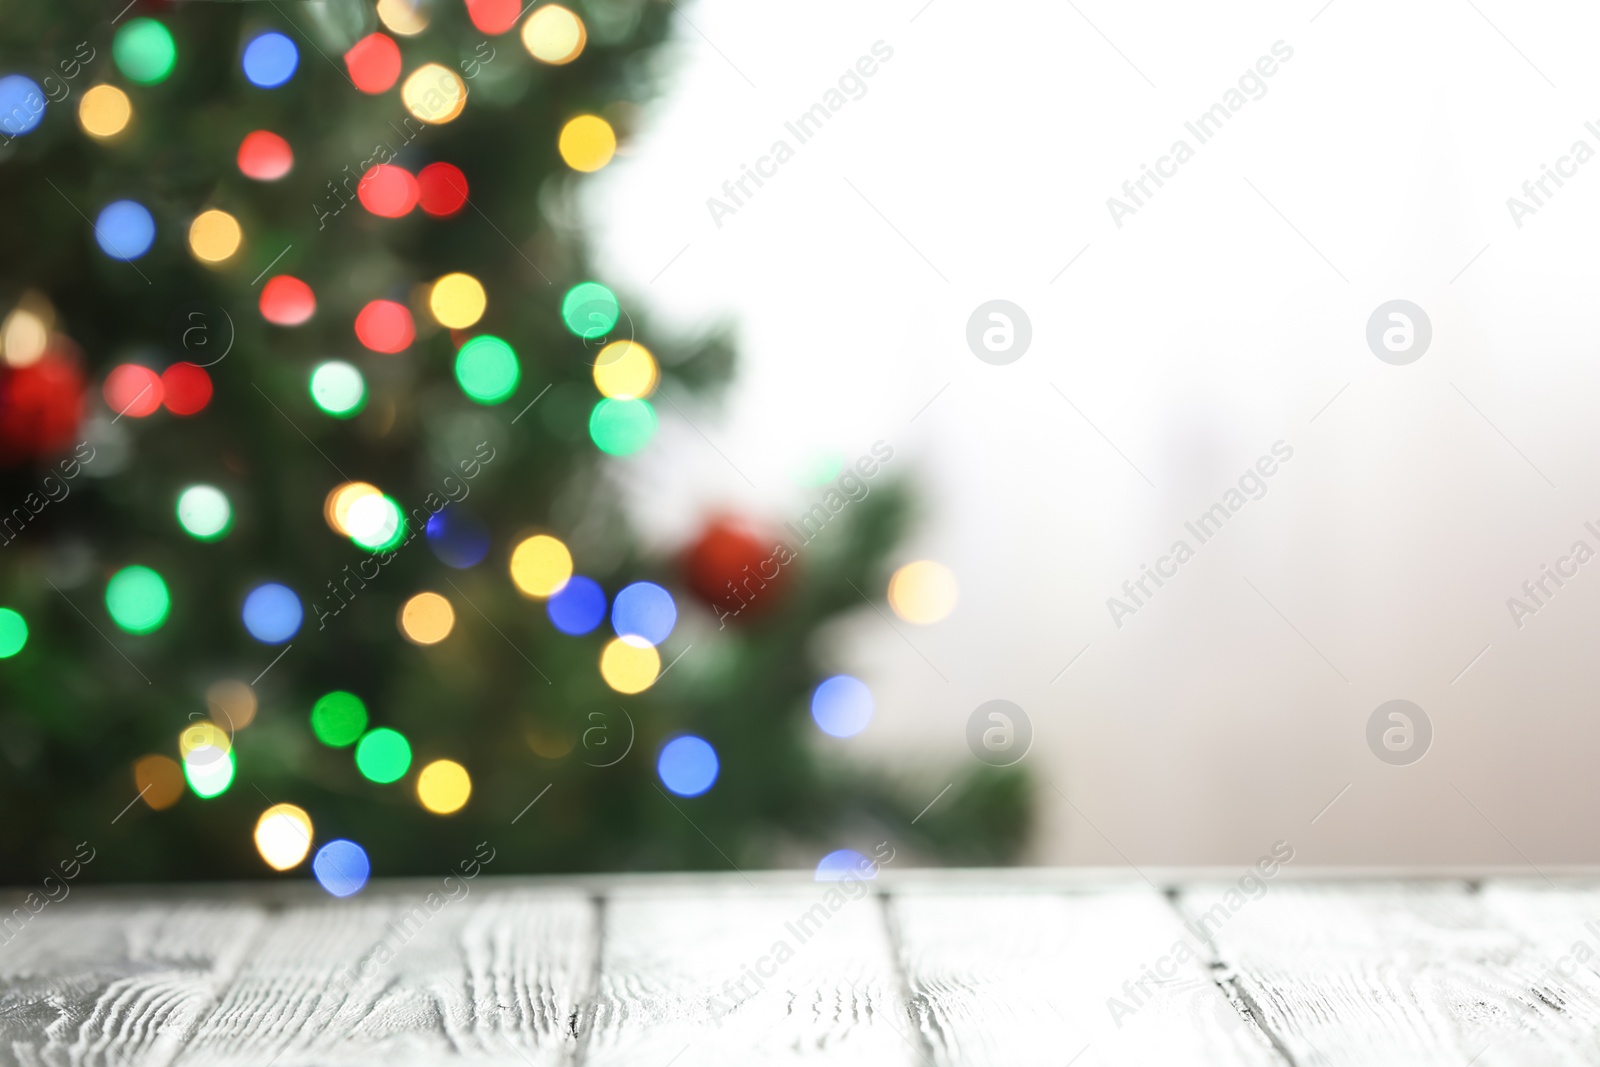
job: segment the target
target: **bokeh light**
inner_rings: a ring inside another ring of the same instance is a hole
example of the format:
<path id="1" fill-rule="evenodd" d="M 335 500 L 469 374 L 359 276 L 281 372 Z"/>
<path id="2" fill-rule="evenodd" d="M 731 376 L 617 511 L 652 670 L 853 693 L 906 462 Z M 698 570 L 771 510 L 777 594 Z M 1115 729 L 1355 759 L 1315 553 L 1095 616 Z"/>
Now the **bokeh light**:
<path id="1" fill-rule="evenodd" d="M 811 703 L 811 715 L 821 730 L 832 736 L 842 738 L 852 737 L 865 729 L 873 717 L 874 704 L 870 689 L 858 679 L 847 675 L 836 675 L 820 683 L 813 692 Z"/>
<path id="2" fill-rule="evenodd" d="M 54 316 L 53 310 L 48 303 L 35 295 L 26 294 L 0 323 L 0 353 L 6 366 L 17 368 L 32 366 L 42 358 L 49 344 L 51 326 Z"/>
<path id="3" fill-rule="evenodd" d="M 659 379 L 659 370 L 653 355 L 642 345 L 632 341 L 616 341 L 602 348 L 596 359 L 593 375 L 596 386 L 602 395 L 609 398 L 626 400 L 646 398 L 654 391 Z"/>
<path id="4" fill-rule="evenodd" d="M 400 631 L 408 640 L 420 645 L 433 645 L 445 639 L 454 628 L 455 614 L 447 598 L 435 592 L 422 592 L 408 599 L 402 607 L 399 616 Z"/>
<path id="5" fill-rule="evenodd" d="M 247 79 L 256 86 L 262 88 L 277 88 L 291 79 L 297 69 L 299 56 L 297 47 L 289 37 L 277 31 L 268 31 L 255 36 L 245 48 L 241 60 L 242 69 Z"/>
<path id="6" fill-rule="evenodd" d="M 325 694 L 314 703 L 310 716 L 310 722 L 313 733 L 323 744 L 337 748 L 346 747 L 356 742 L 366 730 L 368 719 L 366 707 L 359 697 L 347 691 L 338 690 Z"/>
<path id="7" fill-rule="evenodd" d="M 611 689 L 624 694 L 634 694 L 648 689 L 660 675 L 660 655 L 654 646 L 642 638 L 631 636 L 613 638 L 602 651 L 599 667 L 602 678 Z"/>
<path id="8" fill-rule="evenodd" d="M 465 0 L 470 20 L 479 31 L 491 35 L 498 35 L 505 32 L 513 26 L 523 10 L 522 0 Z"/>
<path id="9" fill-rule="evenodd" d="M 659 645 L 669 636 L 677 621 L 677 611 L 674 599 L 666 589 L 654 583 L 641 581 L 630 584 L 619 591 L 614 600 L 611 615 L 613 628 L 619 636 L 638 636 L 653 645 Z"/>
<path id="10" fill-rule="evenodd" d="M 570 578 L 564 587 L 550 597 L 546 605 L 547 615 L 556 629 L 565 634 L 576 636 L 587 634 L 597 628 L 606 616 L 607 604 L 605 593 L 597 582 L 585 576 L 577 575 Z"/>
<path id="11" fill-rule="evenodd" d="M 388 300 L 374 300 L 365 305 L 357 316 L 354 327 L 357 338 L 367 349 L 388 354 L 398 353 L 408 347 L 414 339 L 414 325 L 410 311 L 404 305 Z"/>
<path id="12" fill-rule="evenodd" d="M 691 797 L 701 795 L 711 788 L 719 774 L 719 761 L 714 748 L 702 738 L 692 735 L 683 735 L 668 741 L 663 747 L 658 758 L 657 769 L 659 777 L 668 790 L 680 796 Z"/>
<path id="13" fill-rule="evenodd" d="M 448 163 L 436 162 L 424 167 L 417 175 L 419 190 L 419 205 L 425 213 L 437 217 L 447 217 L 459 211 L 468 199 L 469 189 L 464 173 L 458 168 Z"/>
<path id="14" fill-rule="evenodd" d="M 829 853 L 820 860 L 815 871 L 814 880 L 819 882 L 840 881 L 850 878 L 865 880 L 874 880 L 877 876 L 877 865 L 860 852 L 849 849 L 840 849 Z"/>
<path id="15" fill-rule="evenodd" d="M 313 826 L 310 817 L 301 807 L 286 803 L 277 803 L 266 809 L 259 818 L 254 831 L 254 841 L 259 854 L 266 863 L 275 870 L 281 871 L 293 868 L 304 860 L 312 844 Z"/>
<path id="16" fill-rule="evenodd" d="M 106 607 L 114 623 L 124 631 L 135 634 L 147 634 L 159 629 L 168 617 L 171 605 L 170 595 L 164 579 L 153 569 L 140 565 L 130 565 L 120 570 L 108 581 L 105 592 Z"/>
<path id="17" fill-rule="evenodd" d="M 225 536 L 231 527 L 232 511 L 228 498 L 221 490 L 213 486 L 201 484 L 189 486 L 181 492 L 177 500 L 176 511 L 178 522 L 186 533 L 200 541 L 215 541 Z"/>
<path id="18" fill-rule="evenodd" d="M 436 63 L 426 63 L 407 77 L 401 88 L 401 99 L 407 111 L 418 120 L 435 125 L 447 123 L 459 116 L 466 104 L 467 90 L 463 81 L 453 70 Z"/>
<path id="19" fill-rule="evenodd" d="M 109 84 L 99 84 L 88 89 L 80 99 L 77 116 L 80 125 L 89 135 L 103 139 L 115 137 L 126 128 L 132 117 L 131 102 L 126 93 L 119 88 Z"/>
<path id="20" fill-rule="evenodd" d="M 616 136 L 610 124 L 598 116 L 585 114 L 575 117 L 564 126 L 559 134 L 558 147 L 562 159 L 575 170 L 586 173 L 600 170 L 613 158 L 616 148 Z"/>
<path id="21" fill-rule="evenodd" d="M 550 65 L 561 65 L 571 62 L 581 54 L 586 42 L 586 28 L 581 18 L 569 9 L 557 4 L 546 4 L 535 11 L 524 24 L 521 35 L 524 46 L 535 59 Z"/>
<path id="22" fill-rule="evenodd" d="M 894 573 L 889 583 L 887 595 L 891 608 L 902 620 L 916 624 L 930 624 L 943 620 L 953 611 L 958 599 L 959 589 L 953 573 L 946 567 L 934 561 L 923 560 L 906 564 Z"/>
<path id="23" fill-rule="evenodd" d="M 37 84 L 25 76 L 14 74 L 0 77 L 0 114 L 6 116 L 0 122 L 0 129 L 13 138 L 32 131 L 40 124 L 48 105 L 45 97 Z"/>
<path id="24" fill-rule="evenodd" d="M 620 305 L 614 293 L 607 287 L 597 282 L 582 282 L 569 289 L 563 298 L 561 313 L 564 323 L 571 332 L 586 339 L 595 339 L 603 336 L 615 326 L 620 316 Z"/>
<path id="25" fill-rule="evenodd" d="M 7 607 L 0 607 L 0 659 L 7 659 L 16 655 L 25 647 L 28 637 L 28 628 L 24 617 L 14 609 Z"/>
<path id="26" fill-rule="evenodd" d="M 181 797 L 185 787 L 185 777 L 178 762 L 165 755 L 153 754 L 142 757 L 133 764 L 134 783 L 141 799 L 153 810 L 164 810 L 175 804 Z"/>
<path id="27" fill-rule="evenodd" d="M 357 844 L 346 839 L 336 839 L 324 845 L 316 854 L 312 862 L 313 875 L 324 890 L 336 897 L 343 898 L 358 893 L 365 885 L 371 873 L 370 862 L 364 850 Z"/>
<path id="28" fill-rule="evenodd" d="M 401 53 L 395 41 L 384 33 L 374 32 L 356 42 L 343 56 L 351 81 L 359 91 L 370 94 L 383 93 L 392 87 L 398 79 L 402 68 Z"/>
<path id="29" fill-rule="evenodd" d="M 178 742 L 180 757 L 187 760 L 191 755 L 207 749 L 215 750 L 214 754 L 203 756 L 207 759 L 216 758 L 232 749 L 232 742 L 228 733 L 214 721 L 206 720 L 191 721 L 192 722 L 180 732 Z"/>
<path id="30" fill-rule="evenodd" d="M 243 729 L 252 723 L 258 709 L 258 702 L 253 688 L 242 680 L 226 679 L 214 683 L 207 688 L 205 695 L 206 703 L 213 721 L 229 731 Z"/>
<path id="31" fill-rule="evenodd" d="M 357 198 L 370 213 L 385 218 L 399 218 L 409 213 L 418 204 L 419 188 L 416 179 L 407 169 L 391 164 L 377 164 L 366 171 L 357 186 Z"/>
<path id="32" fill-rule="evenodd" d="M 188 362 L 180 362 L 171 365 L 161 374 L 162 403 L 170 413 L 179 416 L 188 416 L 196 414 L 205 408 L 213 395 L 213 386 L 210 376 L 201 366 Z"/>
<path id="33" fill-rule="evenodd" d="M 491 335 L 479 335 L 464 343 L 457 353 L 454 368 L 455 376 L 463 392 L 474 401 L 488 405 L 502 402 L 514 393 L 520 379 L 520 365 L 514 350 L 506 341 Z"/>
<path id="34" fill-rule="evenodd" d="M 657 416 L 649 402 L 641 399 L 621 400 L 607 398 L 599 401 L 591 412 L 589 427 L 591 439 L 600 450 L 614 456 L 626 456 L 634 454 L 646 446 L 652 438 L 657 427 Z"/>
<path id="35" fill-rule="evenodd" d="M 567 546 L 558 539 L 549 535 L 540 534 L 523 539 L 513 550 L 510 562 L 510 572 L 513 582 L 521 593 L 531 598 L 544 598 L 560 590 L 569 580 L 573 571 L 573 561 Z"/>
<path id="36" fill-rule="evenodd" d="M 274 181 L 289 173 L 293 165 L 293 152 L 287 141 L 277 134 L 262 129 L 248 133 L 241 142 L 236 159 L 239 170 L 247 177 L 259 181 Z"/>
<path id="37" fill-rule="evenodd" d="M 436 320 L 443 326 L 453 329 L 465 329 L 475 324 L 485 312 L 487 303 L 486 293 L 481 283 L 469 274 L 455 272 L 440 277 L 432 286 L 429 295 L 429 307 Z"/>
<path id="38" fill-rule="evenodd" d="M 191 789 L 202 799 L 209 799 L 220 795 L 228 789 L 233 780 L 236 768 L 234 753 L 230 750 L 221 750 L 208 746 L 191 750 L 183 759 L 183 772 Z"/>
<path id="39" fill-rule="evenodd" d="M 360 495 L 353 501 L 345 516 L 344 524 L 352 541 L 357 545 L 371 552 L 383 552 L 399 544 L 405 532 L 405 519 L 398 503 L 385 494 Z"/>
<path id="40" fill-rule="evenodd" d="M 316 308 L 315 294 L 309 285 L 300 279 L 284 274 L 267 279 L 258 303 L 263 319 L 275 325 L 290 327 L 300 325 L 307 321 L 314 315 Z"/>
<path id="41" fill-rule="evenodd" d="M 98 215 L 95 224 L 96 241 L 104 253 L 115 260 L 130 261 L 140 258 L 150 250 L 155 236 L 155 225 L 153 217 L 143 205 L 131 200 L 120 200 L 107 205 Z"/>
<path id="42" fill-rule="evenodd" d="M 388 727 L 380 727 L 366 733 L 357 744 L 355 752 L 355 762 L 360 773 L 371 781 L 382 784 L 392 783 L 404 776 L 411 763 L 412 755 L 409 743 L 401 733 Z"/>
<path id="43" fill-rule="evenodd" d="M 376 11 L 384 26 L 393 33 L 403 36 L 412 36 L 423 32 L 430 24 L 422 5 L 422 0 L 379 0 L 376 6 Z"/>
<path id="44" fill-rule="evenodd" d="M 465 569 L 475 566 L 485 558 L 490 546 L 489 529 L 478 519 L 459 505 L 448 505 L 430 517 L 426 526 L 426 535 L 430 549 L 441 562 L 455 569 Z"/>
<path id="45" fill-rule="evenodd" d="M 348 516 L 350 508 L 363 497 L 373 495 L 381 495 L 379 490 L 373 485 L 363 482 L 346 482 L 337 486 L 327 494 L 324 504 L 324 518 L 332 530 L 342 536 L 349 537 Z"/>
<path id="46" fill-rule="evenodd" d="M 247 631 L 257 640 L 266 644 L 280 644 L 290 639 L 298 632 L 303 621 L 303 609 L 299 597 L 288 587 L 279 583 L 268 582 L 257 586 L 246 596 L 242 609 L 242 620 Z"/>
<path id="47" fill-rule="evenodd" d="M 120 416 L 125 415 L 136 418 L 148 416 L 160 408 L 164 395 L 161 379 L 152 369 L 135 364 L 121 364 L 113 369 L 107 376 L 102 388 L 102 394 L 108 406 Z"/>
<path id="48" fill-rule="evenodd" d="M 189 229 L 188 240 L 191 251 L 196 258 L 207 264 L 221 263 L 233 256 L 242 243 L 242 231 L 238 222 L 231 214 L 217 209 L 209 209 L 196 217 Z"/>
<path id="49" fill-rule="evenodd" d="M 172 35 L 162 23 L 148 17 L 136 17 L 123 24 L 116 32 L 112 46 L 113 62 L 126 78 L 138 84 L 145 85 L 156 84 L 168 78 L 176 61 L 177 51 Z"/>
<path id="50" fill-rule="evenodd" d="M 317 365 L 310 378 L 310 394 L 317 407 L 326 413 L 337 418 L 351 418 L 363 408 L 366 392 L 364 378 L 356 367 L 344 361 L 330 361 Z"/>
<path id="51" fill-rule="evenodd" d="M 431 813 L 443 815 L 453 813 L 464 807 L 470 796 L 472 787 L 470 776 L 462 765 L 452 760 L 440 759 L 427 764 L 419 774 L 417 782 L 417 795 L 422 806 Z"/>

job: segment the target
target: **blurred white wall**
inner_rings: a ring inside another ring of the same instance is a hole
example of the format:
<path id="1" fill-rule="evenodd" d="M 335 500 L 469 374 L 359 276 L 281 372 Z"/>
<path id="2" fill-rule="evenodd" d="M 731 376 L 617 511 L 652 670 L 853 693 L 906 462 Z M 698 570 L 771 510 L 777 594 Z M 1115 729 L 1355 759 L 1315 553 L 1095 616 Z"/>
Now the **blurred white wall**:
<path id="1" fill-rule="evenodd" d="M 1587 564 L 1518 629 L 1505 600 L 1600 525 L 1600 321 L 1593 298 L 1600 280 L 1600 158 L 1585 164 L 1517 227 L 1505 202 L 1582 139 L 1600 153 L 1600 72 L 1589 54 L 1600 13 L 1570 2 L 1527 7 L 1496 0 L 1353 0 L 1132 7 L 1093 0 L 818 1 L 801 7 L 704 0 L 680 6 L 676 76 L 629 151 L 586 189 L 607 278 L 648 300 L 657 321 L 688 332 L 720 319 L 736 322 L 743 365 L 722 408 L 685 410 L 721 454 L 664 403 L 665 432 L 631 477 L 640 513 L 666 546 L 685 539 L 714 506 L 787 517 L 816 492 L 794 487 L 793 466 L 819 446 L 852 456 L 884 437 L 923 491 L 926 514 L 902 557 L 940 559 L 959 576 L 963 599 L 945 623 L 902 629 L 931 665 L 868 609 L 835 636 L 840 662 L 873 685 L 879 714 L 850 750 L 889 763 L 968 760 L 963 728 L 977 703 L 1004 696 L 1030 712 L 1043 815 L 1032 859 L 1050 863 L 1244 863 L 1286 838 L 1302 863 L 1531 863 L 1600 860 L 1588 816 L 1600 799 L 1600 560 Z M 1294 458 L 1121 629 L 1105 603 L 1281 439 Z M 852 99 L 719 228 L 705 202 L 760 157 L 879 40 L 894 51 Z M 1032 320 L 1032 348 L 1008 367 L 979 362 L 963 340 L 969 313 L 994 297 L 1018 303 Z M 1396 297 L 1420 304 L 1433 323 L 1430 350 L 1407 367 L 1381 363 L 1365 343 L 1368 315 Z M 1421 705 L 1435 734 L 1421 762 L 1391 767 L 1368 750 L 1367 717 L 1393 697 Z M 1184 130 L 1281 41 L 1294 53 L 1207 144 Z M 1105 202 L 1182 137 L 1196 153 L 1119 229 Z"/>

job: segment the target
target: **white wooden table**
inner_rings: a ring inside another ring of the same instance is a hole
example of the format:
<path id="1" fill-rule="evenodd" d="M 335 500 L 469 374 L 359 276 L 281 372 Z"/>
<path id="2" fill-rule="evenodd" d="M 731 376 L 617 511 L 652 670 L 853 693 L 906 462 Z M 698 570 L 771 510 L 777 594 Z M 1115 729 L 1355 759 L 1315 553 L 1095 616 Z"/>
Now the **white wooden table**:
<path id="1" fill-rule="evenodd" d="M 662 1067 L 704 1064 L 1041 1065 L 1519 1065 L 1600 1063 L 1600 876 L 1570 872 L 1462 878 L 1279 877 L 1239 891 L 1240 872 L 1117 872 L 887 872 L 878 882 L 831 885 L 778 874 L 373 883 L 361 896 L 337 901 L 301 884 L 169 891 L 76 889 L 0 935 L 0 1061 L 30 1067 L 184 1065 L 616 1065 Z"/>

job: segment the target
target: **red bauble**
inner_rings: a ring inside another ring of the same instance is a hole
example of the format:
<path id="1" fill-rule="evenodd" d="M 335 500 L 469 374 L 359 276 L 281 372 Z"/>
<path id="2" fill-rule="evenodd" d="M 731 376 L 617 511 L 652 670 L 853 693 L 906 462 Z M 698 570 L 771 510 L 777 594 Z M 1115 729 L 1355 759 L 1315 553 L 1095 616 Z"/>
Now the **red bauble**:
<path id="1" fill-rule="evenodd" d="M 760 616 L 776 608 L 784 598 L 793 562 L 789 548 L 781 547 L 778 538 L 763 535 L 747 523 L 727 518 L 717 518 L 712 521 L 684 553 L 682 567 L 686 584 L 690 591 L 721 618 L 735 616 L 742 620 Z"/>
<path id="2" fill-rule="evenodd" d="M 0 366 L 0 462 L 15 463 L 49 455 L 71 447 L 75 441 L 85 404 L 85 384 L 75 349 L 57 337 L 38 361 L 26 367 L 6 369 Z"/>

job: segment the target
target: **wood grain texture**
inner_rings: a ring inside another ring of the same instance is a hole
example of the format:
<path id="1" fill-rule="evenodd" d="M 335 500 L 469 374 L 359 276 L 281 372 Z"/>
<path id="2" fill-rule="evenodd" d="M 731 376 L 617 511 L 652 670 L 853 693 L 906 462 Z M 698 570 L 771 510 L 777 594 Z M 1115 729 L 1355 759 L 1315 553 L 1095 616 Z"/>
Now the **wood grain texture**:
<path id="1" fill-rule="evenodd" d="M 599 989 L 580 1057 L 585 1067 L 664 1067 L 668 1065 L 821 1063 L 883 1067 L 921 1063 L 924 1054 L 906 1015 L 878 901 L 858 883 L 856 900 L 826 885 L 758 891 L 721 882 L 696 888 L 618 891 L 606 900 Z"/>
<path id="2" fill-rule="evenodd" d="M 1201 944 L 1191 936 L 1184 951 L 1185 930 L 1165 897 L 1144 886 L 1100 893 L 1000 892 L 906 892 L 889 897 L 889 913 L 917 1021 L 940 1067 L 1048 1067 L 1107 1065 L 1281 1065 L 1267 1040 L 1230 1004 L 1199 957 Z"/>
<path id="3" fill-rule="evenodd" d="M 288 908 L 274 916 L 249 960 L 176 1063 L 182 1067 L 301 1067 L 336 1064 L 435 1065 L 456 1061 L 510 1067 L 548 1067 L 571 1060 L 578 1006 L 593 975 L 597 908 L 589 897 L 572 891 L 496 890 L 479 881 L 454 903 L 440 887 L 433 911 L 424 892 L 370 896 Z"/>
<path id="4" fill-rule="evenodd" d="M 1217 888 L 1187 887 L 1179 896 L 1179 908 L 1196 924 L 1209 915 L 1204 927 L 1224 966 L 1220 972 L 1296 1064 L 1342 1065 L 1403 1064 L 1490 1067 L 1593 1064 L 1600 1061 L 1595 1034 L 1600 1031 L 1600 987 L 1593 972 L 1570 978 L 1553 971 L 1541 946 L 1465 883 L 1389 883 L 1334 886 L 1280 883 L 1231 911 Z"/>

